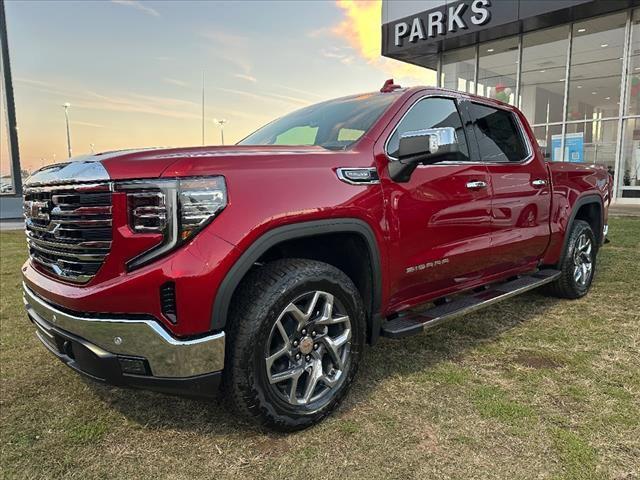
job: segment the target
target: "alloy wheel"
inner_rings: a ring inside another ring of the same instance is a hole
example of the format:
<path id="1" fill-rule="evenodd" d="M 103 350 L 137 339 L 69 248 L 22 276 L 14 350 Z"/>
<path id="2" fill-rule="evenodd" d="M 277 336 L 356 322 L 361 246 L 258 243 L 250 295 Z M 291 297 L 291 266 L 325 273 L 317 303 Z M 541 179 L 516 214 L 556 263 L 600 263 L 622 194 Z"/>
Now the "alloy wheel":
<path id="1" fill-rule="evenodd" d="M 265 349 L 265 365 L 269 383 L 283 400 L 292 405 L 301 406 L 331 398 L 330 394 L 344 375 L 349 365 L 350 344 L 352 332 L 350 319 L 340 301 L 331 294 L 320 291 L 312 291 L 297 297 L 281 312 L 271 330 Z"/>
<path id="2" fill-rule="evenodd" d="M 593 245 L 591 239 L 583 232 L 578 238 L 576 242 L 573 256 L 574 264 L 574 279 L 577 285 L 581 287 L 586 286 L 591 278 L 593 270 Z"/>

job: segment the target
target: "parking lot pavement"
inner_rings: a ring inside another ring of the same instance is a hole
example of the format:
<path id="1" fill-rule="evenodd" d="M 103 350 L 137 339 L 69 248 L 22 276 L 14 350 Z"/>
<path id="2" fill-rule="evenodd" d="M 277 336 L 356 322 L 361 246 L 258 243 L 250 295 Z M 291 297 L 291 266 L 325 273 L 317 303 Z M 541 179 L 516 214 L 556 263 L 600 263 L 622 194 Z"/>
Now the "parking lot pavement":
<path id="1" fill-rule="evenodd" d="M 609 213 L 611 216 L 626 217 L 640 217 L 640 205 L 623 204 L 619 204 L 613 203 L 609 208 Z"/>
<path id="2" fill-rule="evenodd" d="M 8 219 L 6 220 L 0 220 L 0 231 L 22 230 L 24 227 L 24 221 L 20 219 Z"/>

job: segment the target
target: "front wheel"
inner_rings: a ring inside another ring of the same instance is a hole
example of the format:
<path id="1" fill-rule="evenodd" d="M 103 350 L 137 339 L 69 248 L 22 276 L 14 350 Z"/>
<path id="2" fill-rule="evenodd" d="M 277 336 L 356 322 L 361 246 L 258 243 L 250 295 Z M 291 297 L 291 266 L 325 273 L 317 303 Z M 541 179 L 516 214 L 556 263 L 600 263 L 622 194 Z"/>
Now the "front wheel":
<path id="1" fill-rule="evenodd" d="M 245 416 L 269 428 L 286 431 L 299 430 L 318 422 L 337 407 L 353 381 L 363 349 L 366 329 L 362 300 L 354 284 L 344 273 L 332 266 L 321 262 L 298 259 L 286 259 L 270 263 L 253 271 L 243 282 L 231 310 L 227 360 L 224 383 L 225 393 L 233 408 Z"/>
<path id="2" fill-rule="evenodd" d="M 553 295 L 561 298 L 576 299 L 586 295 L 591 285 L 595 273 L 597 246 L 595 235 L 589 224 L 582 220 L 575 220 L 571 227 L 566 252 L 560 266 L 562 274 L 556 281 L 549 285 L 548 291 Z"/>

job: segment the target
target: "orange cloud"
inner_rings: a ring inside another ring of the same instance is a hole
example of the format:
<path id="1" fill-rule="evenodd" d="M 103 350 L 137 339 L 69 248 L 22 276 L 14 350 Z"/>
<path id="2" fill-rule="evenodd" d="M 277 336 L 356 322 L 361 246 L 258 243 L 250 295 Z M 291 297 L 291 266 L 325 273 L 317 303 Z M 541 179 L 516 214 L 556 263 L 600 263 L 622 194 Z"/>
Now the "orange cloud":
<path id="1" fill-rule="evenodd" d="M 334 28 L 334 33 L 346 39 L 352 47 L 356 49 L 365 60 L 374 61 L 380 57 L 381 34 L 380 30 L 381 20 L 381 0 L 337 0 L 337 5 L 344 13 L 346 17 L 339 25 Z"/>
<path id="2" fill-rule="evenodd" d="M 381 56 L 381 0 L 336 0 L 337 5 L 343 12 L 346 18 L 333 28 L 332 32 L 347 41 L 351 47 L 355 49 L 364 60 L 389 75 L 393 76 L 397 79 L 402 79 L 423 84 L 433 85 L 436 81 L 436 73 L 428 69 L 401 62 Z"/>

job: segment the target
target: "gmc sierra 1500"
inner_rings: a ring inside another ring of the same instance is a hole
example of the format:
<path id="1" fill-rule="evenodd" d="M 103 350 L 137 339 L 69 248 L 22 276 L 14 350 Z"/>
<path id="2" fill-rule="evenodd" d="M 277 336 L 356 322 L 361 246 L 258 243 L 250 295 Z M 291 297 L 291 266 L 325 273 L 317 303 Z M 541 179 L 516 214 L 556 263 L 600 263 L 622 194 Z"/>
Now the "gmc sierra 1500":
<path id="1" fill-rule="evenodd" d="M 605 240 L 613 180 L 604 168 L 594 165 L 549 162 L 543 158 L 529 124 L 518 109 L 489 99 L 433 88 L 400 88 L 389 80 L 379 92 L 346 97 L 307 107 L 268 124 L 233 146 L 123 151 L 100 154 L 42 168 L 26 182 L 24 207 L 29 258 L 23 268 L 25 306 L 42 344 L 73 369 L 101 382 L 195 395 L 215 396 L 221 382 L 223 395 L 238 412 L 271 428 L 293 430 L 312 425 L 334 410 L 353 382 L 366 342 L 374 343 L 380 335 L 396 339 L 416 334 L 443 321 L 540 286 L 557 297 L 578 298 L 586 294 L 594 276 L 597 251 Z"/>

